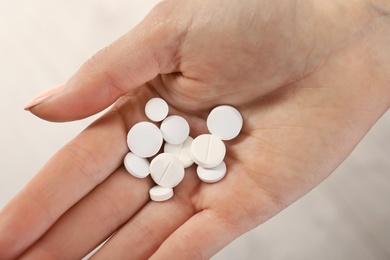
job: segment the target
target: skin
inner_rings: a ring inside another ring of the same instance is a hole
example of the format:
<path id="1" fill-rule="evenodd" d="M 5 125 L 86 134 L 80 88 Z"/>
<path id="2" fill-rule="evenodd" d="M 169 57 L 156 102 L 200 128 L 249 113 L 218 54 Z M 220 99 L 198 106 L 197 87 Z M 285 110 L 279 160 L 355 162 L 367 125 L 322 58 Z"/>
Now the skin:
<path id="1" fill-rule="evenodd" d="M 332 173 L 349 154 L 390 105 L 390 34 L 389 1 L 284 1 L 258 0 L 240 1 L 204 0 L 182 1 L 163 1 L 135 28 L 86 62 L 69 80 L 63 90 L 30 109 L 33 114 L 50 121 L 68 121 L 83 118 L 114 104 L 110 110 L 54 155 L 29 183 L 0 213 L 0 259 L 12 259 L 18 256 L 22 259 L 79 259 L 115 232 L 93 259 L 208 259 L 238 236 L 263 223 L 311 190 Z M 143 108 L 149 99 L 157 96 L 164 98 L 170 105 L 170 113 L 183 116 L 189 121 L 192 137 L 207 132 L 205 121 L 212 108 L 221 104 L 233 104 L 242 114 L 245 123 L 241 133 L 236 139 L 226 142 L 228 175 L 216 184 L 204 184 L 197 178 L 194 166 L 188 169 L 183 182 L 176 188 L 173 199 L 162 203 L 150 201 L 148 191 L 154 185 L 150 179 L 137 179 L 127 174 L 121 162 L 127 152 L 126 134 L 135 123 L 146 120 Z"/>

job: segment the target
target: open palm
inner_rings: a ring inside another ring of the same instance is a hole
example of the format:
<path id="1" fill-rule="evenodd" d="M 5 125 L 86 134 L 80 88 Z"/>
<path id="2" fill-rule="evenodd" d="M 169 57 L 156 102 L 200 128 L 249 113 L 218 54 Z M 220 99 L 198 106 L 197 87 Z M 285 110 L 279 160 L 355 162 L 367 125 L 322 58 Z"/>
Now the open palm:
<path id="1" fill-rule="evenodd" d="M 388 76 L 383 72 L 390 68 L 389 59 L 383 57 L 390 40 L 380 37 L 388 27 L 378 14 L 369 10 L 358 15 L 357 10 L 367 10 L 359 1 L 348 7 L 352 12 L 338 13 L 343 3 L 324 4 L 307 1 L 296 6 L 296 0 L 277 3 L 273 1 L 229 1 L 166 1 L 157 6 L 140 25 L 89 60 L 67 83 L 63 90 L 30 108 L 33 113 L 48 120 L 63 121 L 78 119 L 97 112 L 115 102 L 112 108 L 55 155 L 23 190 L 1 211 L 0 240 L 0 257 L 5 258 L 45 259 L 52 258 L 76 259 L 81 257 L 112 235 L 110 239 L 94 257 L 105 259 L 142 259 L 150 257 L 157 259 L 207 259 L 237 237 L 267 220 L 308 192 L 329 175 L 352 150 L 374 123 L 389 108 Z M 193 138 L 207 132 L 205 120 L 212 108 L 221 104 L 234 105 L 244 118 L 244 129 L 236 139 L 226 142 L 227 152 L 225 160 L 228 170 L 225 178 L 214 184 L 202 183 L 197 177 L 194 166 L 186 170 L 185 179 L 176 187 L 173 199 L 162 203 L 150 201 L 148 192 L 153 183 L 150 178 L 137 179 L 128 174 L 122 164 L 127 151 L 126 134 L 135 123 L 146 120 L 144 104 L 155 95 L 163 98 L 170 104 L 170 113 L 184 116 L 189 121 Z"/>

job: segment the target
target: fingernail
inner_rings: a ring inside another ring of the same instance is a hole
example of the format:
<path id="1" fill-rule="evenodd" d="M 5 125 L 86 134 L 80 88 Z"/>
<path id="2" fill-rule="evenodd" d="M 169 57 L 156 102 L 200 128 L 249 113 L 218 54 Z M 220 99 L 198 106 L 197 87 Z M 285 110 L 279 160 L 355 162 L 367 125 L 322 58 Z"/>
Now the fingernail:
<path id="1" fill-rule="evenodd" d="M 39 94 L 33 98 L 25 105 L 24 110 L 29 111 L 29 110 L 37 105 L 42 103 L 50 97 L 51 97 L 60 92 L 65 86 L 65 84 L 63 84 L 56 87 L 50 89 Z"/>

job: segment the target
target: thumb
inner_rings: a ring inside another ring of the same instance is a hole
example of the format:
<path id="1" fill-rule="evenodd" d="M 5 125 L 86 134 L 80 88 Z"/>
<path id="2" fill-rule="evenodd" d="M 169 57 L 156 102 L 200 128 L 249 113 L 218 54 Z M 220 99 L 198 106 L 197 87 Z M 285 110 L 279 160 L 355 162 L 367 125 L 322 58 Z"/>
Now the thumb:
<path id="1" fill-rule="evenodd" d="M 65 84 L 45 92 L 35 97 L 26 105 L 25 109 L 42 118 L 51 121 L 70 121 L 87 117 L 104 109 L 116 101 L 119 97 L 149 81 L 161 73 L 171 73 L 174 69 L 173 58 L 180 42 L 180 32 L 179 23 L 175 23 L 175 19 L 171 17 L 172 11 L 165 1 L 157 5 L 141 23 L 128 33 L 90 58 Z"/>

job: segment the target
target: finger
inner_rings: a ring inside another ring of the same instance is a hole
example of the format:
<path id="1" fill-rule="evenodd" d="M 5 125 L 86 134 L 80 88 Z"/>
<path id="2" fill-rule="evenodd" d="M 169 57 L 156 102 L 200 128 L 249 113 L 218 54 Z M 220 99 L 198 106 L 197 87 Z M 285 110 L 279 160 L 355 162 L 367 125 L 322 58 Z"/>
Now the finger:
<path id="1" fill-rule="evenodd" d="M 206 209 L 195 215 L 174 232 L 171 236 L 169 236 L 153 255 L 148 259 L 208 259 L 241 234 L 240 230 L 236 227 L 227 222 L 212 210 Z"/>
<path id="2" fill-rule="evenodd" d="M 171 201 L 162 203 L 153 202 L 146 205 L 144 209 L 127 224 L 121 228 L 118 232 L 114 234 L 92 258 L 93 259 L 147 259 L 171 233 L 187 220 L 193 213 L 184 207 L 181 207 L 182 203 L 179 203 L 172 198 Z"/>
<path id="3" fill-rule="evenodd" d="M 0 213 L 0 259 L 13 259 L 38 239 L 59 217 L 112 173 L 123 163 L 123 159 L 128 150 L 126 139 L 128 129 L 137 122 L 144 120 L 146 117 L 143 112 L 143 106 L 153 95 L 147 88 L 143 88 L 138 94 L 118 102 L 116 106 L 96 121 L 50 159 L 42 169 L 26 186 Z"/>
<path id="4" fill-rule="evenodd" d="M 146 259 L 153 254 L 167 237 L 190 218 L 196 212 L 189 198 L 200 181 L 195 178 L 196 173 L 190 171 L 186 173 L 185 179 L 175 190 L 175 194 L 173 198 L 164 202 L 150 202 L 109 239 L 98 252 L 93 255 L 92 259 Z"/>
<path id="5" fill-rule="evenodd" d="M 133 177 L 126 171 L 124 167 L 121 167 L 107 179 L 61 217 L 47 233 L 24 254 L 20 259 L 80 259 L 91 251 L 111 235 L 116 230 L 149 201 L 149 196 L 148 192 L 152 184 L 151 179 L 138 179 Z"/>
<path id="6" fill-rule="evenodd" d="M 170 73 L 176 69 L 174 54 L 180 44 L 185 22 L 176 23 L 172 18 L 173 9 L 171 1 L 167 1 L 158 5 L 141 23 L 128 33 L 95 55 L 83 65 L 65 85 L 65 87 L 61 87 L 39 96 L 27 105 L 26 109 L 38 116 L 51 121 L 68 121 L 83 118 L 100 111 L 109 106 L 121 96 L 131 91 L 154 78 L 160 73 Z"/>
<path id="7" fill-rule="evenodd" d="M 198 213 L 192 217 L 172 233 L 160 246 L 150 259 L 209 259 L 226 245 L 245 232 L 252 229 L 267 220 L 280 209 L 275 207 L 274 200 L 268 193 L 259 188 L 258 184 L 244 174 L 245 170 L 239 164 L 233 164 L 237 161 L 225 158 L 229 171 L 225 177 L 217 183 L 211 184 L 202 183 L 199 187 L 199 194 L 195 201 L 196 208 Z"/>
<path id="8" fill-rule="evenodd" d="M 124 156 L 128 149 L 126 143 L 126 128 L 119 113 L 111 112 L 101 118 L 93 124 L 57 153 L 11 202 L 0 213 L 0 259 L 13 258 L 28 247 L 46 231 L 63 213 L 100 183 L 121 164 Z M 134 115 L 134 120 L 138 119 Z"/>

